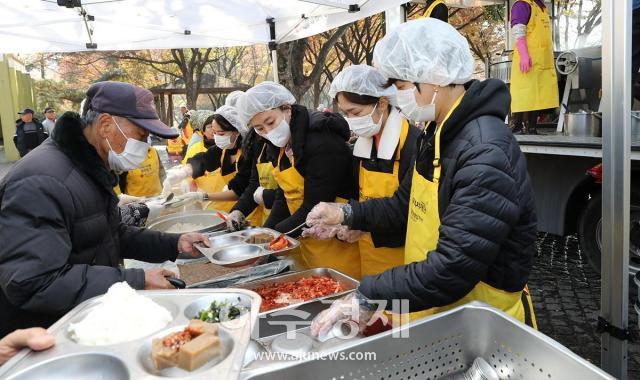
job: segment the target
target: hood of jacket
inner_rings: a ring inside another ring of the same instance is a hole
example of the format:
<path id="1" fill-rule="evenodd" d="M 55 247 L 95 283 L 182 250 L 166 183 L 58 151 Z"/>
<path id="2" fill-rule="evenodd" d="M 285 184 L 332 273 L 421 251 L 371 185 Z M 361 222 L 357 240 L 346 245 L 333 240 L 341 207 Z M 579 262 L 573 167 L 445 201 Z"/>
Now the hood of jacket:
<path id="1" fill-rule="evenodd" d="M 454 138 L 469 122 L 482 116 L 494 116 L 503 120 L 505 119 L 509 111 L 511 100 L 509 91 L 504 82 L 496 79 L 489 79 L 482 81 L 475 80 L 467 82 L 464 86 L 466 91 L 461 102 L 445 123 L 441 136 L 441 142 L 444 143 Z"/>
<path id="2" fill-rule="evenodd" d="M 85 124 L 80 115 L 74 112 L 65 112 L 56 122 L 56 132 L 52 139 L 65 155 L 67 155 L 71 161 L 98 184 L 114 197 L 116 197 L 113 188 L 117 183 L 117 176 L 107 168 L 95 149 L 87 140 L 83 132 Z"/>

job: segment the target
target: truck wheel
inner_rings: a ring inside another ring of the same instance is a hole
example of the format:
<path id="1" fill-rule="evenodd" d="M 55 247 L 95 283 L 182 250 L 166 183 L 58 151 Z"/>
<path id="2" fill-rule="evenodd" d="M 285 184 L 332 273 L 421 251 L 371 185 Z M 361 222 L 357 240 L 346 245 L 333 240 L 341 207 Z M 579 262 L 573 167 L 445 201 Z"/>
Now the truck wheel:
<path id="1" fill-rule="evenodd" d="M 589 263 L 596 272 L 601 273 L 602 222 L 601 209 L 602 197 L 600 192 L 593 196 L 584 209 L 578 221 L 578 235 L 581 249 Z M 629 242 L 630 256 L 629 271 L 633 275 L 640 270 L 640 246 L 635 244 L 640 244 L 640 239 L 632 237 L 640 237 L 640 193 L 632 192 L 630 195 L 631 200 L 630 211 L 630 244 Z"/>

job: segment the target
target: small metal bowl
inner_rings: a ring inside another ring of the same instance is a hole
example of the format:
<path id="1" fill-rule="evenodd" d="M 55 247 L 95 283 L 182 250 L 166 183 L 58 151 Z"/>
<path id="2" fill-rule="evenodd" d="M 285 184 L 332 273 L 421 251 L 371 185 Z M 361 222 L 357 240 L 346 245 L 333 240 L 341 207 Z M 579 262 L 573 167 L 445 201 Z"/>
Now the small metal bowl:
<path id="1" fill-rule="evenodd" d="M 313 346 L 313 340 L 307 335 L 297 331 L 293 337 L 289 337 L 285 334 L 279 336 L 272 341 L 271 346 L 272 351 L 289 355 L 297 358 L 311 351 Z"/>
<path id="2" fill-rule="evenodd" d="M 99 353 L 84 353 L 63 356 L 39 363 L 24 370 L 8 378 L 13 380 L 50 379 L 82 379 L 91 380 L 96 379 L 107 380 L 111 379 L 116 380 L 124 380 L 132 378 L 126 365 L 123 361 L 117 357 L 109 354 Z"/>
<path id="3" fill-rule="evenodd" d="M 242 266 L 252 264 L 257 262 L 264 256 L 270 254 L 259 246 L 255 245 L 239 245 L 221 249 L 212 255 L 212 261 L 221 264 L 219 265 L 234 266 Z"/>
<path id="4" fill-rule="evenodd" d="M 243 369 L 249 365 L 260 357 L 262 353 L 266 353 L 269 351 L 261 344 L 255 340 L 251 339 L 248 346 L 244 356 L 243 365 Z"/>
<path id="5" fill-rule="evenodd" d="M 210 307 L 210 306 L 213 301 L 220 302 L 225 302 L 242 308 L 249 312 L 251 308 L 251 299 L 246 295 L 238 293 L 228 293 L 226 294 L 222 294 L 206 296 L 198 299 L 190 304 L 185 309 L 184 314 L 187 319 L 198 319 L 199 312 Z"/>

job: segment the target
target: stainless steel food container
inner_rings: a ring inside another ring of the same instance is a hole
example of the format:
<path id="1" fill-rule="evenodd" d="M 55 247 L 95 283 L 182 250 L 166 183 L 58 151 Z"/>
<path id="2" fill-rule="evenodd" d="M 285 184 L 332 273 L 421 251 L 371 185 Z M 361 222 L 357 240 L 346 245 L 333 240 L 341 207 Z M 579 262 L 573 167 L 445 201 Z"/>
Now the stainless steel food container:
<path id="1" fill-rule="evenodd" d="M 268 247 L 269 243 L 254 244 L 250 242 L 251 237 L 257 234 L 268 234 L 275 238 L 282 234 L 272 229 L 264 228 L 253 228 L 247 230 L 215 236 L 211 236 L 209 240 L 210 247 L 206 247 L 198 245 L 196 247 L 211 263 L 227 267 L 235 267 L 261 263 L 270 255 L 279 256 L 285 255 L 299 247 L 300 243 L 298 240 L 285 236 L 289 242 L 289 246 L 284 249 L 276 251 L 271 251 Z"/>
<path id="2" fill-rule="evenodd" d="M 303 305 L 322 300 L 339 297 L 347 294 L 355 290 L 360 285 L 358 281 L 338 271 L 328 268 L 317 268 L 308 270 L 285 274 L 261 280 L 236 285 L 240 288 L 251 290 L 255 290 L 268 285 L 296 281 L 306 277 L 317 276 L 330 277 L 339 283 L 344 291 L 322 297 L 273 309 L 258 314 L 262 316 L 288 309 L 297 308 Z"/>
<path id="3" fill-rule="evenodd" d="M 602 137 L 602 118 L 600 113 L 594 112 L 578 112 L 576 113 L 565 113 L 565 134 L 569 136 L 582 137 Z"/>
<path id="4" fill-rule="evenodd" d="M 412 322 L 404 326 L 369 337 L 342 342 L 317 347 L 313 350 L 321 354 L 303 360 L 255 361 L 241 375 L 241 379 L 279 380 L 302 379 L 443 379 L 467 370 L 477 357 L 483 357 L 495 370 L 501 380 L 514 379 L 545 380 L 554 379 L 579 379 L 583 380 L 612 379 L 614 378 L 550 338 L 498 310 L 480 302 L 473 302 L 445 312 Z"/>
<path id="5" fill-rule="evenodd" d="M 100 303 L 100 297 L 95 297 L 82 303 L 49 328 L 49 332 L 56 337 L 56 345 L 50 349 L 40 352 L 24 350 L 0 368 L 0 378 L 15 380 L 40 379 L 116 379 L 120 380 L 137 379 L 164 379 L 170 377 L 185 377 L 191 379 L 210 379 L 215 378 L 234 379 L 238 378 L 252 331 L 257 324 L 257 314 L 261 301 L 258 295 L 246 289 L 198 289 L 166 291 L 141 291 L 140 293 L 169 310 L 174 320 L 162 329 L 144 337 L 117 344 L 101 346 L 88 346 L 79 344 L 72 340 L 68 331 L 69 324 L 78 322 Z M 250 310 L 235 320 L 220 324 L 221 355 L 200 368 L 190 372 L 178 368 L 156 369 L 151 358 L 151 343 L 153 338 L 163 337 L 172 332 L 182 330 L 199 310 L 206 308 L 213 300 L 222 301 L 236 301 Z"/>
<path id="6" fill-rule="evenodd" d="M 189 211 L 172 214 L 151 221 L 146 227 L 149 229 L 162 232 L 167 232 L 174 226 L 179 223 L 186 223 L 200 225 L 203 227 L 202 228 L 186 231 L 178 232 L 180 233 L 193 232 L 199 232 L 204 233 L 222 231 L 226 229 L 226 225 L 225 221 L 218 217 L 214 211 L 208 210 L 199 210 L 197 211 Z"/>

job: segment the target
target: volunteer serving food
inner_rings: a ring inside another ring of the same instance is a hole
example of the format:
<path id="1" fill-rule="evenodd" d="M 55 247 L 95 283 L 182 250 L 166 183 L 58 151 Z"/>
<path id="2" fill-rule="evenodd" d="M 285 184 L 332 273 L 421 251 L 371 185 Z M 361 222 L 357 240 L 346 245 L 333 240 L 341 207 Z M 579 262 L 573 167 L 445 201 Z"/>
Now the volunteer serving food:
<path id="1" fill-rule="evenodd" d="M 208 208 L 228 212 L 247 186 L 250 174 L 250 160 L 243 158 L 242 141 L 247 129 L 241 121 L 235 108 L 224 104 L 203 122 L 204 139 L 209 141 L 213 139 L 215 145 L 210 147 L 204 152 L 199 152 L 192 157 L 186 156 L 187 165 L 169 170 L 168 177 L 168 185 L 172 186 L 188 177 L 194 178 L 198 186 L 197 191 L 182 195 L 177 198 L 199 201 L 213 201 Z"/>
<path id="2" fill-rule="evenodd" d="M 531 304 L 526 292 L 526 284 L 530 271 L 537 231 L 532 189 L 523 154 L 504 121 L 510 102 L 509 93 L 503 82 L 496 80 L 470 80 L 475 66 L 466 39 L 448 24 L 433 19 L 422 19 L 403 23 L 376 44 L 373 65 L 395 82 L 399 109 L 410 119 L 429 123 L 418 139 L 415 164 L 410 179 L 403 182 L 393 197 L 369 200 L 361 203 L 352 201 L 347 205 L 321 203 L 308 215 L 307 224 L 347 225 L 352 229 L 367 231 L 407 223 L 404 265 L 363 279 L 356 293 L 336 303 L 315 318 L 311 328 L 313 335 L 323 335 L 339 320 L 345 318 L 350 308 L 357 310 L 352 316 L 363 326 L 379 300 L 407 299 L 412 318 L 420 318 L 475 300 L 482 301 L 502 310 L 522 321 L 534 326 Z"/>
<path id="3" fill-rule="evenodd" d="M 290 236 L 297 237 L 301 231 L 295 229 L 304 224 L 308 213 L 318 202 L 325 201 L 331 202 L 349 197 L 353 190 L 351 179 L 351 154 L 346 143 L 350 135 L 348 125 L 342 116 L 326 112 L 313 112 L 303 106 L 295 104 L 295 99 L 289 90 L 279 84 L 271 82 L 263 82 L 250 89 L 239 99 L 238 109 L 248 126 L 262 137 L 270 141 L 276 148 L 272 156 L 276 158 L 273 174 L 278 186 L 270 215 L 264 225 L 282 232 L 293 231 Z M 360 277 L 360 266 L 357 245 L 341 242 L 336 239 L 329 241 L 323 241 L 312 239 L 304 239 L 301 243 L 301 252 L 304 265 L 310 268 L 323 267 L 332 268 L 355 277 Z"/>
<path id="4" fill-rule="evenodd" d="M 354 164 L 354 177 L 358 184 L 358 200 L 362 202 L 367 200 L 392 196 L 404 178 L 410 176 L 416 142 L 419 130 L 411 126 L 408 121 L 396 108 L 396 87 L 387 83 L 389 79 L 376 69 L 366 65 L 355 65 L 347 68 L 338 74 L 332 82 L 329 93 L 345 115 L 351 131 L 358 137 L 353 148 Z M 350 230 L 345 226 L 339 229 L 320 225 L 305 230 L 304 235 L 325 238 L 332 237 L 333 233 L 343 240 L 352 241 L 357 240 L 359 251 L 362 276 L 377 274 L 404 263 L 404 252 L 405 230 L 404 226 L 399 226 L 395 229 L 380 229 L 367 233 Z"/>

